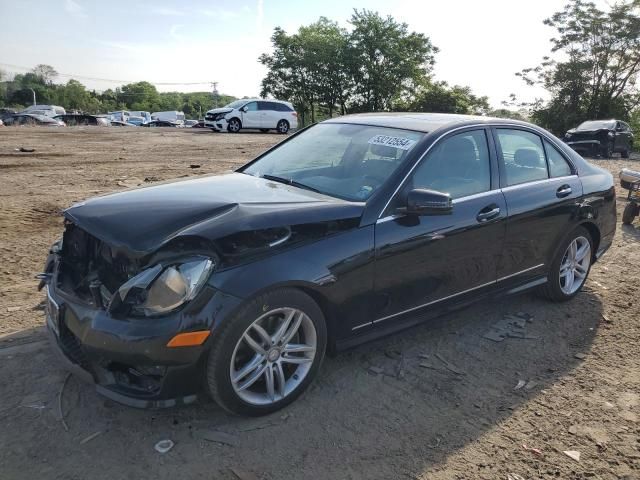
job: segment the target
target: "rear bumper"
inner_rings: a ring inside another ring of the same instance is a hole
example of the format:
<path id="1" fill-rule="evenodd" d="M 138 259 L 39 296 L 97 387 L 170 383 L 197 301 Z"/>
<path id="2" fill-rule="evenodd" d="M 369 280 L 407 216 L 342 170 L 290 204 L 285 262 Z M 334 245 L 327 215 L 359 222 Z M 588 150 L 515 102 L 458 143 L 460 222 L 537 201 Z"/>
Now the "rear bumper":
<path id="1" fill-rule="evenodd" d="M 172 316 L 160 319 L 113 319 L 106 311 L 92 308 L 80 303 L 51 286 L 48 294 L 58 307 L 57 319 L 47 314 L 47 329 L 50 341 L 57 358 L 63 367 L 84 381 L 95 385 L 99 393 L 119 403 L 140 408 L 161 408 L 194 403 L 202 390 L 207 356 L 213 333 L 203 345 L 172 348 L 166 346 L 169 340 L 178 333 L 209 328 L 215 333 L 216 327 L 240 302 L 240 300 L 207 287 L 193 302 L 200 300 L 196 307 L 203 320 L 196 329 L 187 317 L 194 318 L 187 309 Z"/>

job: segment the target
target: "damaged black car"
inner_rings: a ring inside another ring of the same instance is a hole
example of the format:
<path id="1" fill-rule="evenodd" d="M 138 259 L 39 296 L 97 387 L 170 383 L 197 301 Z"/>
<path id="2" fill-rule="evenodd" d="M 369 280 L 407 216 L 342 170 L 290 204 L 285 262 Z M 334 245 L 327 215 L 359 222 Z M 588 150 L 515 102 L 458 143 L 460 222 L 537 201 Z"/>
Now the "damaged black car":
<path id="1" fill-rule="evenodd" d="M 630 153 L 633 149 L 633 143 L 634 137 L 630 126 L 626 122 L 615 120 L 592 120 L 584 122 L 577 127 L 569 130 L 565 135 L 565 141 L 569 146 L 582 155 L 590 157 L 595 157 L 600 156 L 604 158 L 612 158 L 614 153 L 620 153 L 622 158 L 629 158 Z"/>
<path id="2" fill-rule="evenodd" d="M 616 226 L 615 193 L 611 174 L 592 165 L 552 135 L 528 123 L 482 117 L 434 114 L 374 114 L 340 117 L 301 130 L 233 173 L 115 193 L 78 203 L 64 212 L 64 235 L 51 248 L 41 280 L 47 297 L 46 322 L 52 343 L 65 365 L 109 398 L 136 407 L 163 407 L 189 403 L 208 395 L 230 412 L 258 416 L 281 408 L 300 396 L 316 375 L 326 354 L 408 327 L 476 301 L 535 289 L 552 301 L 568 301 L 582 289 L 591 265 L 610 247 Z"/>

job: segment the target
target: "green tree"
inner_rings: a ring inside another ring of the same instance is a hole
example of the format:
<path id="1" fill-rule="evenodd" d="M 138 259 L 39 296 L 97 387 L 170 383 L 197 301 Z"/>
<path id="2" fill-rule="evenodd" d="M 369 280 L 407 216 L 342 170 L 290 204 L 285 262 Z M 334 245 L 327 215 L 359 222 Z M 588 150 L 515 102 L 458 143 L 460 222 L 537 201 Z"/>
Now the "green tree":
<path id="1" fill-rule="evenodd" d="M 391 16 L 383 17 L 377 13 L 366 10 L 355 10 L 350 20 L 353 29 L 349 38 L 349 64 L 354 86 L 354 108 L 360 111 L 377 111 L 390 109 L 393 103 L 411 92 L 431 73 L 435 60 L 435 54 L 438 50 L 425 35 L 408 31 L 408 24 L 396 22 Z"/>
<path id="2" fill-rule="evenodd" d="M 407 110 L 423 112 L 468 114 L 483 115 L 489 111 L 488 97 L 484 96 L 480 97 L 473 94 L 470 87 L 455 86 L 451 87 L 444 81 L 438 82 L 426 82 L 419 87 L 415 93 L 413 99 L 407 103 L 399 103 L 396 107 L 402 110 Z"/>
<path id="3" fill-rule="evenodd" d="M 44 64 L 39 64 L 33 68 L 32 73 L 36 75 L 41 81 L 44 84 L 52 85 L 54 80 L 58 75 L 58 73 L 52 66 Z"/>
<path id="4" fill-rule="evenodd" d="M 563 9 L 545 20 L 545 24 L 556 29 L 557 35 L 551 39 L 553 53 L 557 58 L 545 57 L 539 66 L 522 70 L 518 75 L 529 85 L 542 85 L 551 93 L 551 99 L 547 102 L 537 102 L 532 105 L 532 119 L 559 134 L 585 120 L 613 117 L 628 118 L 630 112 L 638 103 L 640 96 L 636 88 L 636 82 L 640 68 L 640 1 L 634 0 L 614 4 L 607 10 L 602 10 L 593 3 L 585 0 L 571 0 Z"/>

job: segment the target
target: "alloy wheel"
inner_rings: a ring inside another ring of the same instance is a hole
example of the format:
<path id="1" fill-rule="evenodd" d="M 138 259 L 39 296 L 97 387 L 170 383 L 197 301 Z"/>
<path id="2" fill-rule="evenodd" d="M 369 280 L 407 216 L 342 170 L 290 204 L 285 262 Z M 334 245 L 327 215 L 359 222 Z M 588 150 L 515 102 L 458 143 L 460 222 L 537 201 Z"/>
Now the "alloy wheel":
<path id="1" fill-rule="evenodd" d="M 589 240 L 583 236 L 579 236 L 570 243 L 565 252 L 560 267 L 559 277 L 561 290 L 564 294 L 569 295 L 573 294 L 581 287 L 585 280 L 588 273 L 591 260 L 591 246 Z"/>
<path id="2" fill-rule="evenodd" d="M 282 120 L 278 123 L 277 128 L 279 133 L 287 133 L 289 129 L 289 127 L 286 121 Z"/>
<path id="3" fill-rule="evenodd" d="M 240 125 L 238 121 L 234 119 L 233 119 L 229 122 L 229 126 L 228 127 L 231 132 L 236 133 L 240 130 Z"/>
<path id="4" fill-rule="evenodd" d="M 247 403 L 255 405 L 270 405 L 283 399 L 293 392 L 305 379 L 315 359 L 317 350 L 317 333 L 313 322 L 303 311 L 293 308 L 277 308 L 262 315 L 247 328 L 236 345 L 231 358 L 230 369 L 231 384 L 236 394 Z"/>

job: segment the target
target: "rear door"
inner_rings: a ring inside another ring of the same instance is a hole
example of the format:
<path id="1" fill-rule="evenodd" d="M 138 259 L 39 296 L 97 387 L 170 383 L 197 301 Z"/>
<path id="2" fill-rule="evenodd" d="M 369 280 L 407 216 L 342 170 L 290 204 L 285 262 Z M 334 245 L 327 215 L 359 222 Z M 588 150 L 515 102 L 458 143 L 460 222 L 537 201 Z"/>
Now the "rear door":
<path id="1" fill-rule="evenodd" d="M 378 298 L 385 304 L 377 310 L 379 318 L 373 324 L 387 325 L 401 314 L 429 305 L 437 307 L 452 301 L 462 300 L 464 294 L 475 294 L 494 288 L 497 276 L 497 269 L 505 235 L 506 205 L 503 195 L 499 189 L 497 166 L 485 128 L 476 128 L 447 137 L 436 144 L 411 174 L 381 219 L 376 223 L 375 240 L 376 267 L 375 272 L 375 287 Z M 425 216 L 393 215 L 394 211 L 406 201 L 406 193 L 413 188 L 424 188 L 450 193 L 454 203 L 451 215 Z"/>
<path id="2" fill-rule="evenodd" d="M 277 105 L 273 102 L 261 101 L 263 102 L 258 102 L 261 115 L 262 128 L 267 128 L 272 129 L 276 128 L 277 123 L 279 119 L 279 113 L 277 110 Z"/>
<path id="3" fill-rule="evenodd" d="M 248 103 L 242 107 L 242 124 L 243 128 L 263 128 L 261 118 L 262 112 L 260 112 L 258 106 L 258 102 L 254 101 Z"/>
<path id="4" fill-rule="evenodd" d="M 582 194 L 582 185 L 573 167 L 561 152 L 549 141 L 532 131 L 518 128 L 495 128 L 494 135 L 499 158 L 501 187 L 507 203 L 508 213 L 505 247 L 498 269 L 499 287 L 525 283 L 545 273 L 560 241 L 569 231 L 579 208 L 578 202 Z"/>

